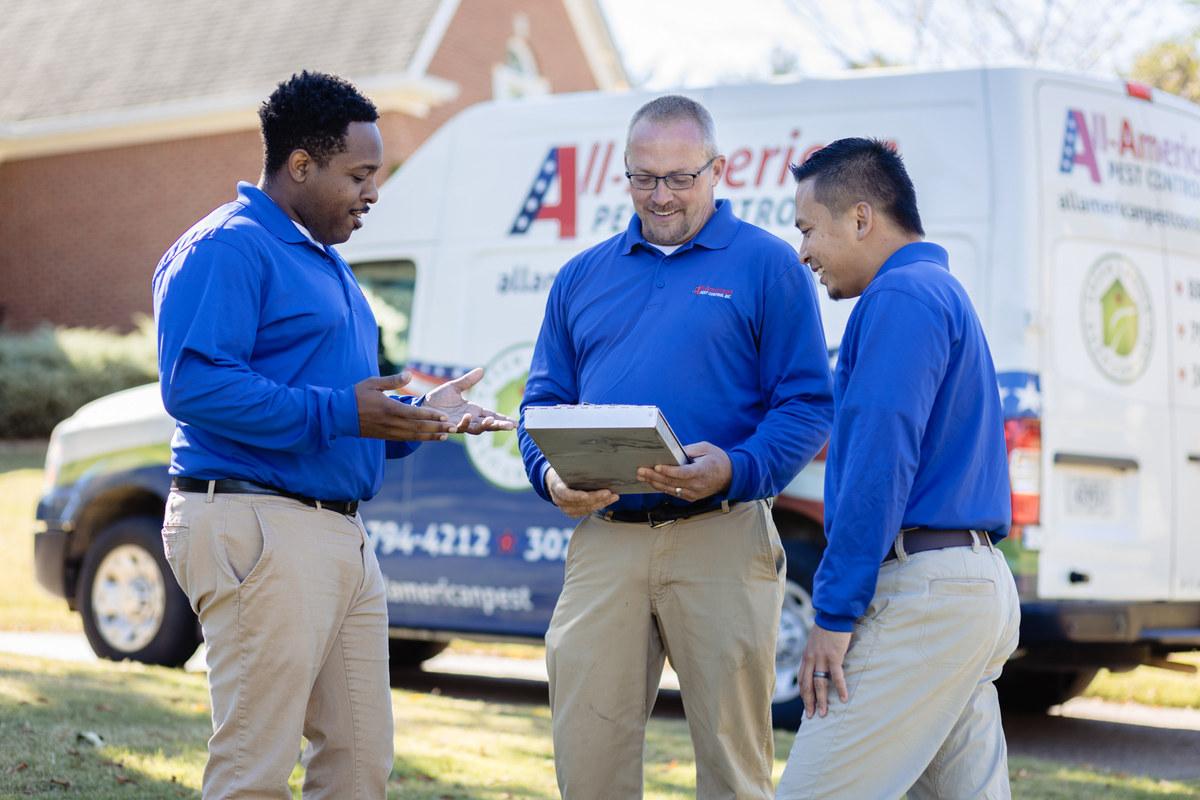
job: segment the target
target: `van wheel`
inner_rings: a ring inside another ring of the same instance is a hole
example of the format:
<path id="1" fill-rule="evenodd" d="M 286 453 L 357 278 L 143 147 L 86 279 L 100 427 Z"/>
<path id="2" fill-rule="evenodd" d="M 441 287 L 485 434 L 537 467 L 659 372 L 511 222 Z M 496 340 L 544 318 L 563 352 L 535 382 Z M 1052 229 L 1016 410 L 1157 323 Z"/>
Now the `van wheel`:
<path id="1" fill-rule="evenodd" d="M 803 656 L 815 618 L 815 611 L 810 592 L 805 587 L 791 579 L 792 572 L 789 568 L 789 579 L 786 583 L 776 649 L 776 682 L 772 705 L 773 727 L 795 730 L 799 727 L 804 708 L 800 695 L 799 672 Z"/>
<path id="2" fill-rule="evenodd" d="M 1002 711 L 1041 713 L 1082 693 L 1088 686 L 1099 670 L 1095 668 L 1083 668 L 1074 670 L 1058 671 L 1016 668 L 1011 664 L 1006 666 L 996 684 Z"/>
<path id="3" fill-rule="evenodd" d="M 428 640 L 418 640 L 389 638 L 389 667 L 391 672 L 399 673 L 419 667 L 423 662 L 436 656 L 448 647 L 449 642 Z"/>
<path id="4" fill-rule="evenodd" d="M 76 594 L 86 636 L 93 651 L 102 658 L 118 661 L 127 659 L 145 663 L 176 667 L 184 664 L 195 651 L 199 642 L 195 617 L 184 594 L 180 589 L 166 561 L 161 540 L 161 520 L 151 517 L 134 517 L 115 522 L 98 533 L 85 556 Z"/>

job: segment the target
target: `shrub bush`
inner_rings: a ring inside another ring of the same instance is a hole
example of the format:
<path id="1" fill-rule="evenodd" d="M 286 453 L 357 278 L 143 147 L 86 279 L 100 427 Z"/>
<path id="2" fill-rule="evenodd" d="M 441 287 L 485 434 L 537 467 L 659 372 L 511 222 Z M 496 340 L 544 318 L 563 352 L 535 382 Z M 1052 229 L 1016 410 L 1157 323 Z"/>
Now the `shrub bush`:
<path id="1" fill-rule="evenodd" d="M 151 319 L 138 317 L 136 330 L 128 335 L 105 330 L 42 327 L 28 333 L 0 333 L 0 439 L 46 437 L 57 423 L 91 400 L 116 391 L 154 381 L 157 377 L 154 327 Z"/>

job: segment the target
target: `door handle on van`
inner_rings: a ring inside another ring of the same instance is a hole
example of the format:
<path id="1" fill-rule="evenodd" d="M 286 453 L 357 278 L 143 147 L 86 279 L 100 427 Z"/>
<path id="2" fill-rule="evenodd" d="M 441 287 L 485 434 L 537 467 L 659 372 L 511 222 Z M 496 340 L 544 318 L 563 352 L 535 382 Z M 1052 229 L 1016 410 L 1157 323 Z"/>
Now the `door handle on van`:
<path id="1" fill-rule="evenodd" d="M 1104 467 L 1121 471 L 1136 471 L 1140 468 L 1137 460 L 1128 458 L 1075 453 L 1057 452 L 1054 456 L 1054 463 L 1066 465 Z M 1199 458 L 1200 454 L 1196 454 Z"/>

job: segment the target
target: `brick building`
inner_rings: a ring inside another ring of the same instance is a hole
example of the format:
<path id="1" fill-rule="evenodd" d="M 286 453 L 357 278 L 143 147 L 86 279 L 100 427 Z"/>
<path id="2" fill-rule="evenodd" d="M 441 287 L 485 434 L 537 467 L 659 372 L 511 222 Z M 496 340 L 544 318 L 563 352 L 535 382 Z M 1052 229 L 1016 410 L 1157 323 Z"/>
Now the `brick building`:
<path id="1" fill-rule="evenodd" d="M 130 329 L 135 313 L 150 313 L 150 276 L 160 254 L 197 218 L 234 195 L 236 180 L 256 181 L 262 167 L 256 108 L 278 82 L 301 69 L 330 71 L 354 81 L 380 108 L 387 171 L 395 168 L 444 121 L 467 105 L 494 98 L 625 87 L 624 72 L 596 0 L 361 0 L 353 4 L 300 0 L 258 0 L 251 4 L 221 0 L 126 0 L 112 4 L 88 0 L 0 1 L 0 238 L 0 327 L 17 331 L 43 323 Z"/>

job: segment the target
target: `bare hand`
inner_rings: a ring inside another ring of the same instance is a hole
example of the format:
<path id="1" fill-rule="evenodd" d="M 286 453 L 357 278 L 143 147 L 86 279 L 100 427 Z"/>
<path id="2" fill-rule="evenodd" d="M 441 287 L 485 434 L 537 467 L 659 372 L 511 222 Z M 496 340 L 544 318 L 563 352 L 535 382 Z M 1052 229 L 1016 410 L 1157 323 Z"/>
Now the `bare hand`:
<path id="1" fill-rule="evenodd" d="M 451 432 L 460 433 L 479 434 L 488 431 L 498 431 L 515 430 L 516 422 L 510 418 L 467 401 L 463 396 L 465 392 L 478 383 L 484 374 L 483 368 L 476 368 L 454 380 L 446 382 L 427 394 L 423 405 L 441 412 L 454 422 Z"/>
<path id="2" fill-rule="evenodd" d="M 545 486 L 553 501 L 563 513 L 572 518 L 581 518 L 610 505 L 620 499 L 618 495 L 607 489 L 591 491 L 575 490 L 568 487 L 551 466 L 545 474 Z"/>
<path id="3" fill-rule="evenodd" d="M 396 375 L 369 378 L 356 384 L 354 388 L 359 418 L 359 437 L 406 441 L 420 441 L 445 440 L 452 427 L 445 414 L 438 411 L 395 401 L 383 393 L 402 388 L 411 378 L 410 373 L 404 372 Z"/>
<path id="4" fill-rule="evenodd" d="M 831 682 L 837 692 L 843 704 L 849 701 L 843 668 L 843 662 L 851 640 L 852 633 L 830 631 L 814 624 L 810 633 L 800 670 L 800 686 L 806 717 L 811 718 L 815 711 L 822 717 L 826 716 L 828 708 L 828 693 Z M 828 677 L 814 677 L 815 672 L 828 673 Z"/>
<path id="5" fill-rule="evenodd" d="M 731 464 L 727 454 L 720 448 L 707 442 L 701 442 L 684 447 L 685 453 L 693 459 L 692 463 L 682 466 L 658 465 L 653 468 L 639 468 L 637 474 L 638 479 L 650 485 L 658 491 L 693 502 L 725 490 L 730 484 L 732 476 Z"/>

